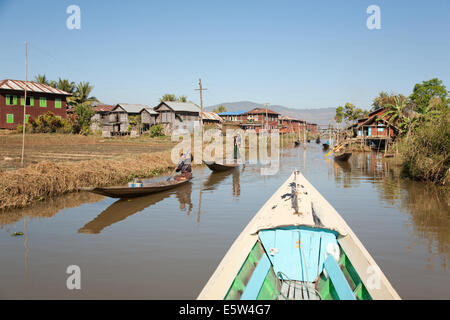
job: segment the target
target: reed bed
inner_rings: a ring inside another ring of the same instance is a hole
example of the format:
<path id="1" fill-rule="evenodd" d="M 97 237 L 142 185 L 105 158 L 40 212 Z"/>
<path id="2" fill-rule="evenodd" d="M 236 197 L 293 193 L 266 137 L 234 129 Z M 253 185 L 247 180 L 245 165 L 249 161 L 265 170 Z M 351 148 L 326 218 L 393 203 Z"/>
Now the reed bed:
<path id="1" fill-rule="evenodd" d="M 63 194 L 76 191 L 81 187 L 92 186 L 105 186 L 125 183 L 136 177 L 151 177 L 165 172 L 174 167 L 170 157 L 170 152 L 157 152 L 149 154 L 143 154 L 118 160 L 90 160 L 75 162 L 61 162 L 45 161 L 17 170 L 0 172 L 0 210 L 25 207 L 36 201 Z"/>

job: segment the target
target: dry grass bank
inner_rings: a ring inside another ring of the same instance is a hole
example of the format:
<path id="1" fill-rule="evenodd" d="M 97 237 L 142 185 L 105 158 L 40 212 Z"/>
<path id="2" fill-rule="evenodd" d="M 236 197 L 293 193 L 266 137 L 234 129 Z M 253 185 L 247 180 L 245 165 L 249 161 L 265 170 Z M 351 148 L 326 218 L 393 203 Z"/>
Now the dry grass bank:
<path id="1" fill-rule="evenodd" d="M 27 166 L 48 160 L 60 162 L 92 160 L 96 159 L 100 160 L 111 159 L 115 160 L 130 157 L 137 154 L 165 151 L 170 150 L 175 143 L 171 142 L 169 137 L 163 137 L 151 138 L 147 136 L 142 136 L 137 138 L 123 137 L 117 137 L 105 139 L 99 136 L 89 136 L 65 134 L 27 134 L 25 142 L 25 166 Z M 0 134 L 0 170 L 13 170 L 22 168 L 21 162 L 22 136 L 18 134 L 9 133 L 11 134 Z"/>
<path id="2" fill-rule="evenodd" d="M 0 172 L 0 210 L 10 208 L 19 208 L 24 207 L 38 200 L 75 191 L 84 186 L 101 186 L 121 184 L 131 180 L 135 177 L 150 177 L 165 172 L 174 167 L 171 161 L 169 151 L 140 155 L 114 160 L 90 160 L 74 162 L 63 162 L 45 161 L 16 170 Z"/>

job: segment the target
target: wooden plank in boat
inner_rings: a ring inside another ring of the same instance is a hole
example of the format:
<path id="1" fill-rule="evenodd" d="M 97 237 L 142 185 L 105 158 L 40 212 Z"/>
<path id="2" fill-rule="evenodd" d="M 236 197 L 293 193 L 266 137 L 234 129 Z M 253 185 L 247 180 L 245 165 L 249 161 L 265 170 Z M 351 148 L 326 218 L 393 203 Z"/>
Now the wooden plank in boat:
<path id="1" fill-rule="evenodd" d="M 241 296 L 241 300 L 256 300 L 257 297 L 260 291 L 268 272 L 269 272 L 271 264 L 269 259 L 266 254 L 263 254 L 247 284 L 245 290 Z"/>
<path id="2" fill-rule="evenodd" d="M 338 265 L 336 261 L 332 255 L 329 255 L 325 261 L 325 268 L 329 276 L 338 295 L 340 300 L 356 300 L 356 299 L 344 275 Z"/>

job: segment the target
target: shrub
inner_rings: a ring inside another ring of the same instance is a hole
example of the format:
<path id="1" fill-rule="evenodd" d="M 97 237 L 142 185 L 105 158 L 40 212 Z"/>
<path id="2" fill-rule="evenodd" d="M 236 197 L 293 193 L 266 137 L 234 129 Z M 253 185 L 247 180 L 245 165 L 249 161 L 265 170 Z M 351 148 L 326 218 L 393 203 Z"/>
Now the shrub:
<path id="1" fill-rule="evenodd" d="M 449 124 L 450 120 L 449 114 L 447 112 L 441 115 L 440 120 L 426 122 L 415 130 L 410 137 L 405 137 L 402 141 L 400 147 L 403 152 L 403 159 L 404 161 L 402 171 L 403 175 L 415 179 L 432 181 L 444 185 L 449 183 L 450 178 L 449 174 L 450 162 L 450 128 Z"/>
<path id="2" fill-rule="evenodd" d="M 163 136 L 163 128 L 161 124 L 157 124 L 157 125 L 152 126 L 149 131 L 150 138 L 151 137 Z"/>

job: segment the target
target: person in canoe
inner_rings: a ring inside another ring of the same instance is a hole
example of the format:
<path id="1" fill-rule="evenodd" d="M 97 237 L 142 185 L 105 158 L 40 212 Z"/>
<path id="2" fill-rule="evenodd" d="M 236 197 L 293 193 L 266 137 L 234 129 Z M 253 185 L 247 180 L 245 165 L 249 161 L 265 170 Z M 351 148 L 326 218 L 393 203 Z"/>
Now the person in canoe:
<path id="1" fill-rule="evenodd" d="M 174 175 L 174 180 L 179 181 L 192 179 L 192 170 L 191 165 L 193 158 L 192 154 L 188 152 L 188 153 L 182 155 L 181 159 L 178 165 L 177 164 L 176 172 L 179 172 L 179 174 L 175 176 Z"/>
<path id="2" fill-rule="evenodd" d="M 236 164 L 239 154 L 239 150 L 241 143 L 241 139 L 240 135 L 236 135 L 235 137 L 234 135 L 234 161 Z"/>

